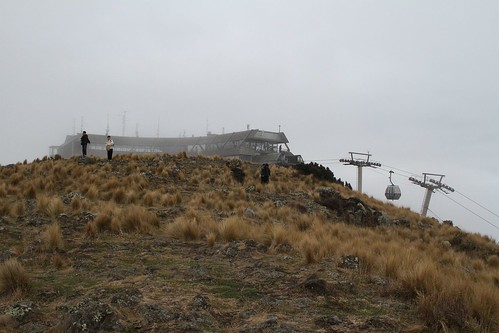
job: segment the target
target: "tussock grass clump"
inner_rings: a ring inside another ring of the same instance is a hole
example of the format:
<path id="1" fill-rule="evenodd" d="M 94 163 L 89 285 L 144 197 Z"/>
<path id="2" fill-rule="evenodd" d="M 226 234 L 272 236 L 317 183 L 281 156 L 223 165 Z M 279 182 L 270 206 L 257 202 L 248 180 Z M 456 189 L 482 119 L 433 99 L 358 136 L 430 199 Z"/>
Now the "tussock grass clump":
<path id="1" fill-rule="evenodd" d="M 300 245 L 300 249 L 306 263 L 308 264 L 317 263 L 321 261 L 325 257 L 325 252 L 323 247 L 318 240 L 306 234 L 301 241 Z"/>
<path id="2" fill-rule="evenodd" d="M 0 294 L 11 294 L 19 291 L 23 293 L 29 291 L 31 288 L 31 280 L 27 272 L 21 264 L 15 259 L 10 259 L 0 265 Z"/>
<path id="3" fill-rule="evenodd" d="M 182 196 L 181 192 L 177 190 L 173 193 L 169 193 L 162 195 L 161 199 L 161 203 L 163 206 L 172 207 L 170 206 L 180 205 L 182 202 Z"/>
<path id="4" fill-rule="evenodd" d="M 33 199 L 36 197 L 37 192 L 36 187 L 33 182 L 31 182 L 27 184 L 24 190 L 24 195 L 26 198 Z"/>
<path id="5" fill-rule="evenodd" d="M 6 197 L 8 193 L 6 184 L 4 183 L 0 183 L 0 198 L 4 198 Z"/>
<path id="6" fill-rule="evenodd" d="M 0 201 L 0 216 L 11 216 L 12 212 L 12 206 L 9 201 L 5 200 L 1 200 L 3 201 Z"/>
<path id="7" fill-rule="evenodd" d="M 25 213 L 26 209 L 25 204 L 23 200 L 18 200 L 14 208 L 14 211 L 17 216 L 21 216 Z"/>
<path id="8" fill-rule="evenodd" d="M 158 191 L 157 190 L 153 191 L 148 191 L 144 194 L 143 199 L 143 203 L 148 207 L 152 207 L 156 205 L 157 203 L 161 201 L 162 194 Z"/>
<path id="9" fill-rule="evenodd" d="M 122 187 L 118 187 L 120 188 L 116 188 L 112 193 L 112 199 L 115 203 L 120 204 L 122 204 L 126 202 L 127 197 L 125 189 Z"/>
<path id="10" fill-rule="evenodd" d="M 175 219 L 173 223 L 169 224 L 166 229 L 167 234 L 175 238 L 184 240 L 188 241 L 192 241 L 199 240 L 201 235 L 200 229 L 197 220 L 194 218 L 190 218 L 182 216 Z"/>
<path id="11" fill-rule="evenodd" d="M 70 204 L 72 210 L 75 211 L 80 211 L 78 210 L 82 209 L 83 204 L 81 198 L 77 196 L 76 196 L 72 198 Z"/>
<path id="12" fill-rule="evenodd" d="M 63 245 L 63 242 L 61 229 L 59 224 L 58 223 L 54 223 L 50 225 L 49 225 L 45 231 L 42 235 L 43 250 L 48 251 L 53 251 L 57 249 L 62 249 Z"/>
<path id="13" fill-rule="evenodd" d="M 58 252 L 54 253 L 51 259 L 51 263 L 58 269 L 59 269 L 63 268 L 66 264 L 66 263 L 64 259 Z"/>
<path id="14" fill-rule="evenodd" d="M 21 173 L 14 173 L 9 177 L 9 181 L 10 185 L 14 186 L 18 186 L 20 184 L 24 177 L 23 176 Z"/>
<path id="15" fill-rule="evenodd" d="M 146 233 L 150 232 L 152 228 L 159 226 L 159 220 L 157 216 L 149 212 L 145 208 L 133 205 L 125 208 L 120 215 L 117 221 L 118 226 L 120 231 L 125 232 L 133 232 Z"/>
<path id="16" fill-rule="evenodd" d="M 492 255 L 488 257 L 486 261 L 489 266 L 495 268 L 499 268 L 499 256 L 497 255 Z"/>
<path id="17" fill-rule="evenodd" d="M 90 200 L 95 200 L 97 197 L 98 193 L 98 189 L 96 185 L 94 184 L 90 184 L 92 185 L 84 186 L 83 188 L 83 192 L 86 198 Z"/>
<path id="18" fill-rule="evenodd" d="M 219 232 L 223 240 L 227 242 L 249 238 L 250 232 L 250 227 L 242 218 L 237 216 L 233 216 L 226 219 L 222 221 Z"/>
<path id="19" fill-rule="evenodd" d="M 56 197 L 51 197 L 42 194 L 37 196 L 37 211 L 49 217 L 55 217 L 63 212 L 65 208 L 64 204 L 60 198 Z"/>
<path id="20" fill-rule="evenodd" d="M 87 234 L 92 234 L 94 231 L 99 232 L 105 231 L 109 231 L 113 229 L 113 220 L 118 213 L 118 208 L 112 204 L 109 204 L 102 206 L 100 212 L 94 221 L 89 222 L 89 225 L 87 225 Z"/>

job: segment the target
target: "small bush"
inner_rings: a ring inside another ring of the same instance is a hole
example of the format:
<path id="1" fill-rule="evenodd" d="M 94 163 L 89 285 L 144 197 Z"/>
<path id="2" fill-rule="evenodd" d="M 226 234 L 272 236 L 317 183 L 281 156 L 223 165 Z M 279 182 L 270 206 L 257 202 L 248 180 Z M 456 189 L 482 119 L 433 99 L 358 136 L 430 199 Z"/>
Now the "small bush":
<path id="1" fill-rule="evenodd" d="M 0 294 L 11 294 L 18 291 L 24 292 L 28 291 L 31 287 L 31 281 L 27 272 L 21 264 L 15 259 L 10 259 L 0 265 Z"/>

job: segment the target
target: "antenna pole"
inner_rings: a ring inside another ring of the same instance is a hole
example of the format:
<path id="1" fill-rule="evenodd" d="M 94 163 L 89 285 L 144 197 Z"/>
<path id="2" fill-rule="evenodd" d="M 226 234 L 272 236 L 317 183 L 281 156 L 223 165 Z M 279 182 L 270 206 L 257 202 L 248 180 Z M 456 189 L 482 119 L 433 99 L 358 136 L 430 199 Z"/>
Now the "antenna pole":
<path id="1" fill-rule="evenodd" d="M 357 166 L 358 170 L 357 171 L 357 191 L 362 193 L 362 168 L 365 167 L 373 167 L 371 168 L 381 167 L 381 163 L 372 162 L 368 161 L 371 155 L 370 153 L 363 153 L 349 152 L 350 156 L 350 159 L 340 159 L 340 162 L 345 163 L 345 165 L 350 165 Z"/>
<path id="2" fill-rule="evenodd" d="M 107 123 L 106 132 L 106 136 L 110 135 L 109 134 L 109 112 L 107 115 Z"/>
<path id="3" fill-rule="evenodd" d="M 122 122 L 122 136 L 125 136 L 125 132 L 126 118 L 126 113 L 130 112 L 128 111 L 123 111 Z"/>

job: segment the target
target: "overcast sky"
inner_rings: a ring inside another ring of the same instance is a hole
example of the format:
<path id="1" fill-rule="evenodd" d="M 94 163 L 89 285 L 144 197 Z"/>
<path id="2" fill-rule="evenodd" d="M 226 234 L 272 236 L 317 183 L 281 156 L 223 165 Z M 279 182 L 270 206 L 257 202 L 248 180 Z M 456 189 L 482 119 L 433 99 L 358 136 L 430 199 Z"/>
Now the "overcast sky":
<path id="1" fill-rule="evenodd" d="M 372 159 L 382 164 L 382 169 L 364 169 L 363 188 L 366 193 L 383 200 L 390 169 L 394 170 L 393 182 L 401 186 L 403 194 L 397 204 L 420 212 L 425 189 L 408 181 L 408 176 L 422 176 L 423 172 L 445 174 L 443 182 L 457 190 L 453 194 L 433 194 L 429 214 L 442 220 L 449 219 L 462 229 L 489 235 L 499 240 L 499 211 L 497 203 L 499 147 L 499 2 L 495 0 L 329 1 L 252 1 L 80 0 L 0 0 L 0 165 L 47 156 L 49 146 L 63 143 L 65 136 L 85 130 L 93 134 L 104 134 L 109 120 L 110 134 L 152 136 L 175 137 L 246 130 L 246 126 L 271 131 L 282 130 L 289 137 L 291 150 L 308 161 L 319 161 L 356 188 L 356 167 L 343 165 L 337 160 L 349 157 L 348 151 L 371 153 Z"/>

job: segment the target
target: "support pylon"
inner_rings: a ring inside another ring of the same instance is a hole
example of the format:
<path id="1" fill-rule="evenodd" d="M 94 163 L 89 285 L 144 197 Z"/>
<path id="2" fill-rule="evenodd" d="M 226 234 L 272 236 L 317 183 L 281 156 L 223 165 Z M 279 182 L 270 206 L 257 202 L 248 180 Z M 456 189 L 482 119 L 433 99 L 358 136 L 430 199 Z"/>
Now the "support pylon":
<path id="1" fill-rule="evenodd" d="M 371 155 L 370 153 L 363 153 L 349 152 L 351 159 L 340 159 L 340 162 L 345 163 L 345 165 L 352 165 L 357 166 L 358 170 L 357 171 L 357 191 L 362 193 L 362 167 L 371 167 L 375 168 L 377 167 L 381 167 L 381 163 L 372 162 L 368 161 Z M 359 155 L 361 156 L 354 156 Z"/>
<path id="2" fill-rule="evenodd" d="M 426 191 L 421 211 L 421 216 L 426 216 L 431 198 L 432 194 L 436 190 L 440 190 L 446 194 L 449 194 L 446 191 L 454 192 L 454 189 L 442 183 L 442 180 L 445 175 L 428 173 L 423 173 L 423 181 L 419 180 L 409 176 L 409 180 L 415 184 L 419 185 L 424 188 L 426 188 Z"/>

